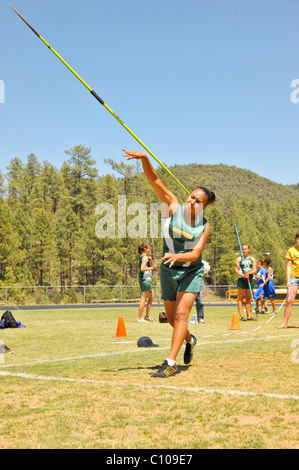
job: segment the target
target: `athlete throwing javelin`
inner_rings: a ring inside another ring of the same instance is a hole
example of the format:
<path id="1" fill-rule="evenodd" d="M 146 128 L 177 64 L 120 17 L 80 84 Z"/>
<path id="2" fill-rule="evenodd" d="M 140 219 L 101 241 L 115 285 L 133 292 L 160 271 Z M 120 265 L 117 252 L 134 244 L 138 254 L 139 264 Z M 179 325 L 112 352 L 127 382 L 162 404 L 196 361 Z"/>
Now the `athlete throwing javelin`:
<path id="1" fill-rule="evenodd" d="M 165 378 L 175 374 L 178 369 L 176 363 L 177 356 L 184 341 L 186 341 L 186 346 L 184 354 L 184 363 L 189 365 L 193 356 L 193 350 L 197 340 L 188 330 L 188 317 L 195 300 L 196 295 L 200 292 L 204 269 L 201 254 L 210 234 L 210 225 L 202 214 L 202 210 L 215 201 L 215 194 L 204 187 L 197 187 L 188 197 L 184 205 L 179 204 L 177 198 L 165 186 L 159 178 L 147 155 L 141 152 L 132 152 L 122 149 L 128 159 L 141 159 L 144 173 L 162 203 L 163 254 L 160 273 L 162 294 L 167 318 L 173 329 L 171 348 L 167 357 L 160 368 L 152 377 Z"/>

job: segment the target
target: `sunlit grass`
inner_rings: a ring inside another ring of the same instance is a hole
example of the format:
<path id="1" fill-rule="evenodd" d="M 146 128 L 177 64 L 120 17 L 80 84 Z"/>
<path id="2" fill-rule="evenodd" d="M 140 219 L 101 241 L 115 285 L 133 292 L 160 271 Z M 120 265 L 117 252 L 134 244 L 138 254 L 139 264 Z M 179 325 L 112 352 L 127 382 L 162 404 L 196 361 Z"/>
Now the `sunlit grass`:
<path id="1" fill-rule="evenodd" d="M 235 306 L 205 308 L 205 324 L 189 324 L 190 330 L 198 339 L 193 361 L 189 367 L 183 365 L 183 347 L 178 356 L 179 373 L 168 379 L 155 379 L 150 376 L 166 357 L 170 346 L 172 330 L 169 324 L 158 324 L 158 313 L 163 309 L 162 305 L 151 310 L 152 323 L 137 323 L 137 307 L 61 310 L 13 311 L 15 318 L 25 324 L 26 328 L 1 330 L 0 339 L 14 350 L 14 354 L 5 356 L 0 371 L 29 374 L 29 378 L 14 376 L 1 376 L 1 413 L 0 424 L 1 448 L 164 448 L 168 449 L 227 448 L 298 448 L 298 364 L 291 360 L 292 341 L 299 337 L 298 307 L 294 307 L 288 330 L 277 330 L 283 312 L 266 325 L 269 316 L 260 315 L 258 322 L 241 322 L 239 330 L 229 330 Z M 159 348 L 146 349 L 137 347 L 137 339 L 142 336 L 150 336 Z M 127 337 L 115 338 L 119 316 L 124 318 Z M 292 399 L 290 395 L 297 395 L 297 399 Z"/>

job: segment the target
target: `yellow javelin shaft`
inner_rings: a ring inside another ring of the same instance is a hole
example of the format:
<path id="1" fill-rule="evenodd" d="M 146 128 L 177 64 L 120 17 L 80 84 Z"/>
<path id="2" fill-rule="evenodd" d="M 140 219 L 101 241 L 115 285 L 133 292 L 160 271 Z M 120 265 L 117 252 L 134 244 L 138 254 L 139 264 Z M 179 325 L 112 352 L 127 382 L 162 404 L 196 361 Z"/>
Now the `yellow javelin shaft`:
<path id="1" fill-rule="evenodd" d="M 190 195 L 190 192 L 173 174 L 150 150 L 134 133 L 114 112 L 102 99 L 78 74 L 55 50 L 24 18 L 13 6 L 9 4 L 9 5 L 15 12 L 25 23 L 54 54 L 74 75 L 107 110 L 137 141 L 141 145 L 161 166 L 169 175 L 173 177 L 178 184 Z"/>

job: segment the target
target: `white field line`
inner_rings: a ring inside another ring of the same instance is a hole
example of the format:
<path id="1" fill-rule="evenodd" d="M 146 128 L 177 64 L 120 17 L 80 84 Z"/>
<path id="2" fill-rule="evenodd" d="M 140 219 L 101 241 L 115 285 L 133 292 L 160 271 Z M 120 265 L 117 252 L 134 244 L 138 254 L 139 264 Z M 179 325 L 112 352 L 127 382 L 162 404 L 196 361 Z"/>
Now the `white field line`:
<path id="1" fill-rule="evenodd" d="M 87 359 L 89 358 L 104 357 L 116 355 L 128 354 L 130 353 L 156 351 L 169 349 L 169 345 L 165 347 L 153 348 L 141 348 L 130 350 L 102 353 L 89 355 L 85 355 L 65 357 L 52 359 L 35 359 L 37 360 L 22 363 L 0 364 L 0 368 L 22 367 L 45 363 L 62 362 L 73 360 Z M 214 344 L 239 343 L 249 341 L 263 340 L 270 339 L 287 339 L 294 336 L 298 336 L 298 334 L 290 335 L 286 335 L 282 334 L 280 335 L 267 336 L 239 339 L 222 340 L 214 341 L 198 342 L 196 346 L 202 346 Z"/>
<path id="2" fill-rule="evenodd" d="M 203 393 L 212 394 L 217 393 L 223 395 L 254 397 L 262 396 L 275 399 L 294 400 L 299 400 L 299 395 L 290 395 L 267 393 L 262 392 L 258 393 L 247 391 L 208 388 L 192 387 L 183 387 L 159 384 L 161 385 L 154 384 L 146 385 L 138 383 L 125 383 L 87 379 L 79 379 L 57 376 L 45 376 L 33 374 L 21 373 L 17 373 L 5 371 L 0 371 L 0 376 L 13 376 L 31 380 L 52 381 L 72 382 L 75 383 L 86 384 L 101 385 L 113 387 L 132 387 L 144 389 L 163 389 L 196 393 Z"/>
<path id="3" fill-rule="evenodd" d="M 45 363 L 60 362 L 90 358 L 110 356 L 138 352 L 142 351 L 157 350 L 169 349 L 169 346 L 160 348 L 141 348 L 133 350 L 122 351 L 114 352 L 101 353 L 97 354 L 65 357 L 53 359 L 37 359 L 37 360 L 24 363 L 0 365 L 0 368 L 7 367 L 26 366 Z"/>

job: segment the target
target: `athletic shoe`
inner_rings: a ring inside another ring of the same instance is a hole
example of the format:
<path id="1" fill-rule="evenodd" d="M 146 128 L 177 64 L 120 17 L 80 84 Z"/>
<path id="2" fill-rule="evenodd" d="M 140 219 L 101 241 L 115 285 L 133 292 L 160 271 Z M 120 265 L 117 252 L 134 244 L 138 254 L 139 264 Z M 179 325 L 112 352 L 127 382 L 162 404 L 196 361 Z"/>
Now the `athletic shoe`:
<path id="1" fill-rule="evenodd" d="M 240 321 L 247 321 L 242 315 L 240 318 Z"/>
<path id="2" fill-rule="evenodd" d="M 151 375 L 151 377 L 165 378 L 175 374 L 176 373 L 178 369 L 176 365 L 176 364 L 173 366 L 168 365 L 168 364 L 167 360 L 165 360 L 162 365 L 160 369 L 158 371 Z"/>
<path id="3" fill-rule="evenodd" d="M 189 364 L 191 361 L 193 357 L 193 350 L 197 342 L 197 340 L 195 336 L 191 335 L 194 340 L 195 341 L 191 344 L 187 342 L 184 354 L 184 364 Z"/>
<path id="4" fill-rule="evenodd" d="M 140 322 L 146 322 L 146 319 L 145 321 L 142 317 L 142 319 L 137 319 L 138 324 Z"/>
<path id="5" fill-rule="evenodd" d="M 153 321 L 150 316 L 145 316 L 144 319 L 146 321 Z"/>
<path id="6" fill-rule="evenodd" d="M 4 346 L 4 350 L 2 351 L 6 354 L 9 354 L 14 352 L 14 351 L 10 349 L 10 348 L 5 345 Z"/>
<path id="7" fill-rule="evenodd" d="M 199 320 L 198 318 L 198 323 L 200 323 L 204 324 L 205 323 L 204 319 L 200 318 Z"/>
<path id="8" fill-rule="evenodd" d="M 247 321 L 257 321 L 257 320 L 251 317 L 249 317 L 248 316 Z"/>

